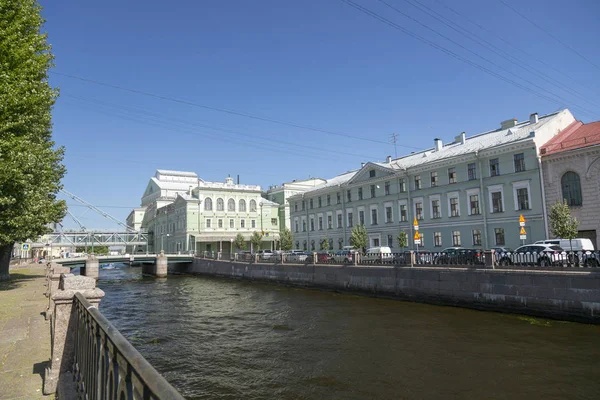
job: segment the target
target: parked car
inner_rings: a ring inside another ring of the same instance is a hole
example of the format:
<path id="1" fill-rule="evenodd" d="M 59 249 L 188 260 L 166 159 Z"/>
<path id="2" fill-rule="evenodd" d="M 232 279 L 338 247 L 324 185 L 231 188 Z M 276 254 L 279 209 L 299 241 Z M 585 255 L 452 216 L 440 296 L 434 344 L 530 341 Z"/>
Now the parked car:
<path id="1" fill-rule="evenodd" d="M 302 250 L 292 250 L 286 253 L 286 262 L 290 262 L 292 263 L 297 262 L 301 262 L 301 263 L 305 262 L 308 256 L 308 253 Z"/>
<path id="2" fill-rule="evenodd" d="M 329 263 L 333 261 L 334 259 L 332 254 L 328 252 L 324 251 L 320 251 L 322 252 L 317 252 L 317 263 Z"/>
<path id="3" fill-rule="evenodd" d="M 352 250 L 341 250 L 335 253 L 334 253 L 333 257 L 334 261 L 338 263 L 342 263 L 346 264 L 355 262 L 354 261 L 356 252 Z"/>
<path id="4" fill-rule="evenodd" d="M 264 249 L 266 250 L 258 250 L 256 253 L 261 260 L 266 260 L 270 259 L 273 255 L 274 254 L 272 250 Z"/>
<path id="5" fill-rule="evenodd" d="M 484 258 L 483 250 L 477 249 L 471 249 L 460 247 L 451 247 L 443 250 L 439 253 L 435 254 L 433 260 L 435 264 L 454 264 L 459 265 L 463 264 L 468 265 L 479 264 L 483 264 Z"/>
<path id="6" fill-rule="evenodd" d="M 365 262 L 380 263 L 391 262 L 393 259 L 393 255 L 391 251 L 390 247 L 384 246 L 379 246 L 373 247 L 367 249 L 364 255 L 362 255 L 361 260 Z"/>
<path id="7" fill-rule="evenodd" d="M 497 262 L 501 265 L 510 265 L 519 264 L 544 266 L 559 265 L 566 263 L 567 259 L 567 255 L 563 248 L 557 245 L 543 244 L 532 244 L 519 247 L 514 252 L 503 254 Z"/>
<path id="8" fill-rule="evenodd" d="M 556 245 L 561 247 L 567 251 L 595 251 L 594 246 L 591 240 L 587 238 L 576 238 L 571 240 L 567 239 L 549 239 L 545 240 L 537 241 L 533 244 L 545 244 Z"/>

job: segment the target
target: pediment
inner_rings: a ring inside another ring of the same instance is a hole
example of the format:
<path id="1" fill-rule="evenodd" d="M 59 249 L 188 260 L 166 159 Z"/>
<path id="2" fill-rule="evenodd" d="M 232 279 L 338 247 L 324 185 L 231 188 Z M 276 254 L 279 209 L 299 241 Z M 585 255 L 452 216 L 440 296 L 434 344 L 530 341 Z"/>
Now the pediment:
<path id="1" fill-rule="evenodd" d="M 376 180 L 383 179 L 387 177 L 393 177 L 395 174 L 395 170 L 391 168 L 387 167 L 381 165 L 376 163 L 368 162 L 346 183 L 349 185 Z"/>

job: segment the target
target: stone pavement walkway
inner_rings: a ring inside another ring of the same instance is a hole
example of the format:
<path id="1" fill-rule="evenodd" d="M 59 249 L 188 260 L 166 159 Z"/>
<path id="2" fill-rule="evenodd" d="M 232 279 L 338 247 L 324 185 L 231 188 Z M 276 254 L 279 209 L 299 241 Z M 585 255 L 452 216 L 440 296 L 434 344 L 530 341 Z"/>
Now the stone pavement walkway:
<path id="1" fill-rule="evenodd" d="M 42 392 L 44 371 L 49 362 L 51 344 L 49 322 L 45 320 L 43 313 L 47 306 L 48 300 L 44 295 L 46 290 L 45 269 L 43 265 L 32 264 L 25 268 L 10 269 L 11 281 L 0 282 L 0 399 L 4 400 L 15 399 L 54 399 L 54 395 L 44 396 Z"/>

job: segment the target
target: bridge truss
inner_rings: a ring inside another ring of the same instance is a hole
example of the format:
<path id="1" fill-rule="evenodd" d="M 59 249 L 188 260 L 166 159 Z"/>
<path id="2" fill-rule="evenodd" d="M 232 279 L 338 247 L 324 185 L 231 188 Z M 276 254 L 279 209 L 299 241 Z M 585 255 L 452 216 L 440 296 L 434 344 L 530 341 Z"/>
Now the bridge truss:
<path id="1" fill-rule="evenodd" d="M 55 232 L 42 236 L 37 242 L 32 243 L 32 247 L 70 247 L 113 246 L 146 246 L 148 242 L 148 233 L 143 231 L 137 232 L 118 232 L 114 231 L 102 232 L 97 231 L 93 232 Z"/>

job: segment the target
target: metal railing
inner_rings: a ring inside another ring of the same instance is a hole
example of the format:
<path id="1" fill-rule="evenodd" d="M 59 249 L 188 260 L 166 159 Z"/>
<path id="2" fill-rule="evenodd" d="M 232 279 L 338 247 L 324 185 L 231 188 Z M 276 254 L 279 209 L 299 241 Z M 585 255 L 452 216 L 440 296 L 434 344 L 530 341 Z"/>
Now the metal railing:
<path id="1" fill-rule="evenodd" d="M 543 251 L 538 253 L 534 252 L 519 253 L 515 252 L 495 253 L 495 262 L 498 267 L 509 267 L 513 266 L 524 267 L 550 267 L 573 268 L 595 268 L 600 266 L 600 251 Z"/>
<path id="2" fill-rule="evenodd" d="M 81 293 L 77 293 L 74 298 L 75 336 L 75 343 L 73 372 L 78 398 L 91 400 L 102 399 L 112 400 L 147 399 L 185 399 L 182 395 L 167 382 L 129 342 L 118 331 Z"/>

